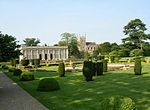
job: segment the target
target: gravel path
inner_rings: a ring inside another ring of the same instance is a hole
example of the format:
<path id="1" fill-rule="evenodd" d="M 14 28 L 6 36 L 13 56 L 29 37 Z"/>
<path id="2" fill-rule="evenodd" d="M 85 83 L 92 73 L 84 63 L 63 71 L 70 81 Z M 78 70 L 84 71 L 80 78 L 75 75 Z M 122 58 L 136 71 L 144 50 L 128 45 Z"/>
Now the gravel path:
<path id="1" fill-rule="evenodd" d="M 20 87 L 10 79 L 4 74 L 0 71 L 0 110 L 48 110 L 47 108 L 40 103 L 34 98 Z"/>

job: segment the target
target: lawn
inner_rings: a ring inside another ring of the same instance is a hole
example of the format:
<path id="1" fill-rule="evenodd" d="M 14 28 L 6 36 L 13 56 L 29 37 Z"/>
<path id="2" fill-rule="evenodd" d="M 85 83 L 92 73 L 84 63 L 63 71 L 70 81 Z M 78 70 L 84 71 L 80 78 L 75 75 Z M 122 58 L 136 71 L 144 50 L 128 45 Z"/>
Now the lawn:
<path id="1" fill-rule="evenodd" d="M 36 78 L 36 79 L 37 80 L 25 82 L 27 81 L 19 81 L 17 76 L 13 76 L 12 73 L 6 73 L 6 74 L 19 84 L 19 85 L 27 91 L 44 105 L 51 110 L 101 110 L 99 105 L 103 99 L 103 98 L 114 95 L 119 95 L 131 97 L 135 102 L 138 109 L 139 110 L 150 110 L 150 68 L 149 70 L 150 64 L 145 64 L 144 62 L 143 67 L 143 75 L 139 76 L 135 76 L 133 72 L 133 69 L 108 72 L 107 72 L 102 76 L 94 77 L 94 81 L 88 82 L 84 81 L 84 78 L 81 72 L 73 73 L 66 73 L 66 77 L 58 77 L 58 73 L 52 71 L 57 70 L 57 67 L 44 67 L 39 69 L 45 69 L 48 71 L 35 72 L 34 74 Z M 36 91 L 39 80 L 39 79 L 43 77 L 51 77 L 56 78 L 59 83 L 61 88 L 59 91 L 49 92 L 40 92 Z"/>

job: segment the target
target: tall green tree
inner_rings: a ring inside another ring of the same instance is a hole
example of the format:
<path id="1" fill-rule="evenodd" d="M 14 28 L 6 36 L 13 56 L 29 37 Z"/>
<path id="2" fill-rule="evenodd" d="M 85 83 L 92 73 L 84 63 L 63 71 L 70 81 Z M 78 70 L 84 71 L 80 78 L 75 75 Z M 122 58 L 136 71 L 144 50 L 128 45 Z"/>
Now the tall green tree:
<path id="1" fill-rule="evenodd" d="M 40 40 L 35 38 L 25 38 L 25 40 L 23 40 L 26 46 L 38 46 L 36 45 L 40 43 Z"/>
<path id="2" fill-rule="evenodd" d="M 110 51 L 111 53 L 111 46 L 110 42 L 103 42 L 105 43 L 101 43 L 99 46 L 100 52 L 102 55 L 108 55 L 109 53 Z"/>
<path id="3" fill-rule="evenodd" d="M 61 46 L 68 46 L 69 56 L 70 58 L 70 56 L 79 57 L 78 55 L 79 55 L 78 43 L 76 35 L 72 33 L 68 33 L 66 32 L 62 34 L 61 35 L 62 38 L 61 41 L 58 42 L 58 45 Z"/>
<path id="4" fill-rule="evenodd" d="M 5 34 L 5 35 L 1 33 L 0 34 L 0 61 L 8 61 L 12 59 L 17 58 L 19 57 L 20 51 L 17 49 L 21 46 L 16 43 L 19 41 L 16 41 L 16 38 L 10 35 Z"/>
<path id="5" fill-rule="evenodd" d="M 150 35 L 145 33 L 146 29 L 147 31 L 146 25 L 147 24 L 145 24 L 139 19 L 134 19 L 136 20 L 131 20 L 124 28 L 124 32 L 123 30 L 124 34 L 125 32 L 126 38 L 122 39 L 122 40 L 124 44 L 128 43 L 133 45 L 138 49 L 144 50 L 143 49 L 143 44 L 145 41 L 146 40 L 150 39 Z"/>

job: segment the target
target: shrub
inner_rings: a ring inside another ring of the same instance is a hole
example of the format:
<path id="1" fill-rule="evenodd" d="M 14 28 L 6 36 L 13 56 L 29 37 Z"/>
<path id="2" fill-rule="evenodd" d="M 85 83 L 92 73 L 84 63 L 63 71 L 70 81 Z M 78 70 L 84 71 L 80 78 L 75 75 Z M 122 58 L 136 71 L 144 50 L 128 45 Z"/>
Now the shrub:
<path id="1" fill-rule="evenodd" d="M 34 74 L 30 72 L 24 72 L 26 73 L 22 73 L 20 76 L 20 80 L 23 81 L 30 81 L 35 79 L 34 76 Z"/>
<path id="2" fill-rule="evenodd" d="M 103 63 L 104 62 L 100 61 L 98 62 L 97 63 L 97 69 L 96 67 L 97 71 L 97 75 L 103 75 Z"/>
<path id="3" fill-rule="evenodd" d="M 139 58 L 135 58 L 135 62 L 134 69 L 135 75 L 141 75 L 142 67 L 141 63 L 141 59 Z"/>
<path id="4" fill-rule="evenodd" d="M 63 62 L 61 63 L 59 63 L 58 72 L 60 77 L 64 77 L 65 75 L 65 66 Z"/>
<path id="5" fill-rule="evenodd" d="M 103 71 L 106 72 L 107 72 L 107 68 L 108 64 L 107 66 L 108 60 L 104 59 L 106 60 L 103 60 Z"/>
<path id="6" fill-rule="evenodd" d="M 29 62 L 29 60 L 21 60 L 21 64 L 24 66 L 28 66 Z"/>
<path id="7" fill-rule="evenodd" d="M 52 78 L 44 78 L 40 80 L 37 90 L 40 91 L 46 92 L 49 91 L 59 90 L 60 88 L 59 84 L 56 79 Z"/>
<path id="8" fill-rule="evenodd" d="M 119 96 L 114 96 L 107 98 L 102 101 L 100 105 L 101 109 L 99 110 L 136 110 L 136 107 L 134 102 L 131 98 L 127 97 Z"/>
<path id="9" fill-rule="evenodd" d="M 15 69 L 13 73 L 13 75 L 18 76 L 20 76 L 22 72 L 23 71 L 19 69 Z"/>
<path id="10" fill-rule="evenodd" d="M 93 73 L 92 69 L 93 71 L 93 65 L 92 61 L 84 61 L 83 68 L 83 75 L 85 76 L 85 80 L 88 81 L 92 81 Z"/>
<path id="11" fill-rule="evenodd" d="M 96 72 L 97 68 L 97 63 L 95 62 L 93 62 L 93 69 L 92 67 L 93 71 L 92 69 L 93 73 L 93 76 L 97 75 L 97 70 Z"/>

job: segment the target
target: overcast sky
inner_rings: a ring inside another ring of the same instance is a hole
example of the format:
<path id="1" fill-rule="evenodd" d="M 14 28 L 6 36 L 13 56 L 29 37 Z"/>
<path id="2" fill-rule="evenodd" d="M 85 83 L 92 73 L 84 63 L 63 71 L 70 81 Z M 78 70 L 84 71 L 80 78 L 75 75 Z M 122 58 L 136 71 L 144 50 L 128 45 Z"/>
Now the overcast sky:
<path id="1" fill-rule="evenodd" d="M 20 43 L 23 43 L 23 39 L 30 37 L 39 38 L 42 44 L 46 44 L 51 45 L 55 44 L 61 39 L 60 34 L 66 32 L 84 35 L 86 34 L 87 41 L 95 41 L 96 43 L 100 43 L 108 41 L 113 42 L 121 43 L 121 39 L 124 38 L 123 27 L 131 20 L 138 18 L 142 20 L 145 23 L 148 30 L 147 32 L 150 33 L 150 0 L 0 0 L 0 30 L 4 34 L 9 34 L 15 36 Z"/>

